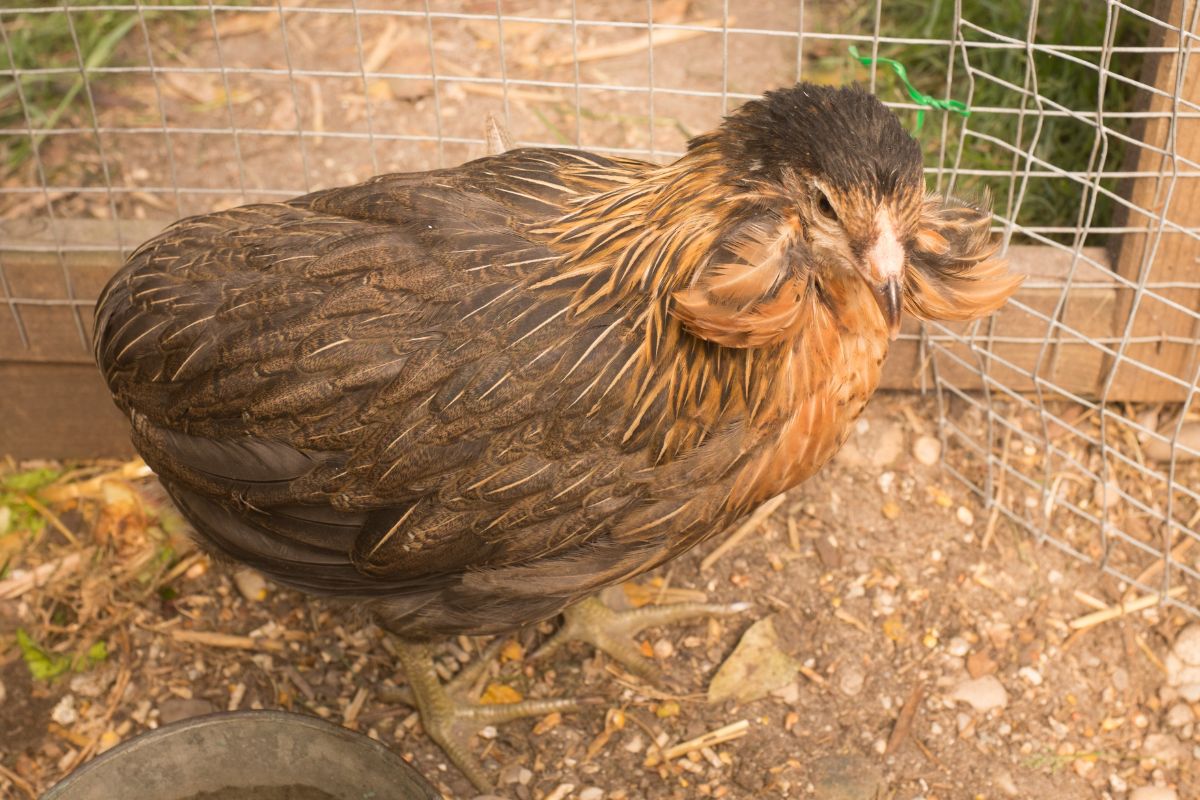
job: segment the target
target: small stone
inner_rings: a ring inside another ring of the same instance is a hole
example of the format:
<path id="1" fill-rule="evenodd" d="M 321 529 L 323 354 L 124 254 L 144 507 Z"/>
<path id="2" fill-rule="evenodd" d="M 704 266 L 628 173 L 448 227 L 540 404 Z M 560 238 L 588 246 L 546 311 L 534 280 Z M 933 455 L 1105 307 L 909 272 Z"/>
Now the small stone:
<path id="1" fill-rule="evenodd" d="M 965 657 L 970 650 L 970 645 L 967 640 L 958 636 L 951 638 L 947 646 L 947 652 L 951 655 L 957 657 Z"/>
<path id="2" fill-rule="evenodd" d="M 115 678 L 115 671 L 110 669 L 104 670 L 94 670 L 72 676 L 69 682 L 70 691 L 80 697 L 96 698 L 104 694 Z"/>
<path id="3" fill-rule="evenodd" d="M 1095 768 L 1096 762 L 1089 758 L 1076 758 L 1073 762 L 1073 770 L 1082 778 L 1086 778 Z"/>
<path id="4" fill-rule="evenodd" d="M 789 705 L 794 705 L 799 702 L 801 695 L 801 688 L 799 684 L 794 681 L 785 686 L 772 692 L 771 694 L 785 703 Z"/>
<path id="5" fill-rule="evenodd" d="M 1128 783 L 1118 774 L 1114 772 L 1109 776 L 1108 783 L 1113 792 L 1120 794 L 1128 791 Z"/>
<path id="6" fill-rule="evenodd" d="M 1129 800 L 1178 800 L 1178 796 L 1175 790 L 1167 787 L 1148 786 L 1150 787 L 1140 787 L 1134 790 L 1129 796 Z"/>
<path id="7" fill-rule="evenodd" d="M 598 787 L 591 786 L 583 789 L 578 795 L 578 800 L 601 800 L 604 796 L 604 790 Z"/>
<path id="8" fill-rule="evenodd" d="M 1185 665 L 1200 666 L 1200 623 L 1192 623 L 1180 631 L 1172 648 L 1173 652 Z"/>
<path id="9" fill-rule="evenodd" d="M 120 743 L 122 737 L 111 729 L 107 729 L 101 736 L 99 740 L 97 752 L 102 753 L 110 749 Z"/>
<path id="10" fill-rule="evenodd" d="M 870 462 L 877 467 L 887 467 L 896 461 L 903 449 L 904 433 L 898 424 L 885 424 L 878 432 L 871 444 L 870 453 Z"/>
<path id="11" fill-rule="evenodd" d="M 666 701 L 660 704 L 655 711 L 656 716 L 664 719 L 678 716 L 681 712 L 681 708 L 678 702 L 672 700 Z"/>
<path id="12" fill-rule="evenodd" d="M 1154 733 L 1146 736 L 1142 749 L 1146 756 L 1152 758 L 1162 765 L 1167 766 L 1174 766 L 1189 756 L 1187 750 L 1179 740 L 1172 734 Z"/>
<path id="13" fill-rule="evenodd" d="M 497 738 L 498 734 L 498 730 L 493 726 L 488 725 L 482 728 L 477 732 L 480 737 L 488 740 Z"/>
<path id="14" fill-rule="evenodd" d="M 913 448 L 913 454 L 917 461 L 922 464 L 927 466 L 931 466 L 937 463 L 941 455 L 942 446 L 940 440 L 931 436 L 922 436 L 917 439 Z"/>
<path id="15" fill-rule="evenodd" d="M 972 678 L 979 678 L 983 676 L 993 674 L 999 665 L 986 652 L 977 650 L 971 653 L 966 660 L 966 665 L 968 673 Z"/>
<path id="16" fill-rule="evenodd" d="M 889 520 L 895 520 L 899 518 L 902 510 L 900 506 L 893 501 L 889 500 L 883 504 L 881 510 L 884 517 Z"/>
<path id="17" fill-rule="evenodd" d="M 810 767 L 810 779 L 814 790 L 810 796 L 816 800 L 859 800 L 887 795 L 887 783 L 879 767 L 872 760 L 859 756 L 850 755 L 846 756 L 830 756 L 818 759 Z"/>
<path id="18" fill-rule="evenodd" d="M 645 748 L 644 739 L 640 733 L 635 733 L 626 740 L 622 746 L 628 752 L 636 754 L 642 752 Z"/>
<path id="19" fill-rule="evenodd" d="M 1033 686 L 1040 686 L 1043 682 L 1043 675 L 1031 666 L 1026 666 L 1018 669 L 1018 676 Z"/>
<path id="20" fill-rule="evenodd" d="M 995 622 L 987 625 L 984 631 L 985 634 L 996 650 L 1003 651 L 1011 640 L 1012 636 L 1012 627 L 1009 623 L 1003 622 Z"/>
<path id="21" fill-rule="evenodd" d="M 1116 504 L 1121 501 L 1121 490 L 1117 481 L 1111 479 L 1105 483 L 1096 483 L 1093 490 L 1092 501 L 1097 505 L 1107 509 L 1112 507 Z"/>
<path id="22" fill-rule="evenodd" d="M 159 722 L 164 725 L 193 717 L 212 713 L 217 710 L 213 704 L 204 699 L 187 699 L 175 697 L 170 697 L 162 701 L 159 705 Z"/>
<path id="23" fill-rule="evenodd" d="M 975 520 L 973 512 L 965 506 L 959 506 L 956 511 L 956 519 L 964 526 L 969 527 L 974 524 Z"/>
<path id="24" fill-rule="evenodd" d="M 247 569 L 239 569 L 234 576 L 234 582 L 239 592 L 247 601 L 256 602 L 263 601 L 267 597 L 266 582 L 262 575 L 255 570 Z"/>
<path id="25" fill-rule="evenodd" d="M 1008 695 L 1003 685 L 993 675 L 986 675 L 981 677 L 961 682 L 949 693 L 949 698 L 954 701 L 967 703 L 980 712 L 984 712 L 997 708 L 1002 708 L 1006 706 L 1008 701 Z"/>
<path id="26" fill-rule="evenodd" d="M 1200 665 L 1194 665 L 1186 663 L 1177 652 L 1171 651 L 1166 655 L 1165 662 L 1168 685 L 1179 687 L 1186 685 L 1200 683 Z"/>
<path id="27" fill-rule="evenodd" d="M 1006 795 L 1012 797 L 1019 797 L 1021 793 L 1016 783 L 1011 774 L 1007 769 L 999 768 L 993 775 L 993 783 Z"/>
<path id="28" fill-rule="evenodd" d="M 868 466 L 869 462 L 854 438 L 845 443 L 837 453 L 835 457 L 835 461 L 842 466 L 851 468 Z"/>
<path id="29" fill-rule="evenodd" d="M 74 724 L 78 719 L 78 714 L 75 704 L 76 700 L 73 694 L 66 694 L 59 701 L 52 710 L 51 715 L 51 719 L 55 722 L 64 727 L 68 727 Z"/>
<path id="30" fill-rule="evenodd" d="M 848 696 L 854 696 L 861 692 L 865 683 L 865 675 L 862 669 L 853 664 L 845 665 L 839 672 L 837 681 L 839 690 Z"/>
<path id="31" fill-rule="evenodd" d="M 1051 716 L 1047 718 L 1047 723 L 1056 738 L 1063 741 L 1071 733 L 1071 729 L 1063 723 Z"/>
<path id="32" fill-rule="evenodd" d="M 654 656 L 658 659 L 663 660 L 670 658 L 674 653 L 674 648 L 672 643 L 668 640 L 664 638 L 656 641 L 653 647 Z"/>
<path id="33" fill-rule="evenodd" d="M 1168 727 L 1176 728 L 1180 728 L 1192 723 L 1195 721 L 1195 714 L 1188 704 L 1180 703 L 1173 706 L 1168 710 L 1165 720 Z"/>
<path id="34" fill-rule="evenodd" d="M 1200 702 L 1200 682 L 1182 684 L 1178 688 L 1180 698 L 1192 703 Z"/>
<path id="35" fill-rule="evenodd" d="M 883 494 L 888 494 L 894 486 L 895 480 L 895 473 L 891 471 L 887 471 L 880 474 L 877 482 L 880 490 Z"/>

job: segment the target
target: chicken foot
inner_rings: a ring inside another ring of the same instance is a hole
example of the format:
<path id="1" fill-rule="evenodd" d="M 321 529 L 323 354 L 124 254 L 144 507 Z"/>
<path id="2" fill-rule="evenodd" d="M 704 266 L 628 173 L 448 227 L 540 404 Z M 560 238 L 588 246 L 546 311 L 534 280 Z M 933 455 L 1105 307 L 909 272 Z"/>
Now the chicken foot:
<path id="1" fill-rule="evenodd" d="M 479 704 L 470 699 L 473 687 L 496 653 L 497 648 L 491 648 L 443 686 L 434 668 L 432 647 L 428 644 L 403 641 L 397 645 L 397 655 L 405 672 L 411 694 L 411 702 L 417 709 L 425 732 L 480 792 L 491 792 L 492 784 L 481 761 L 471 751 L 468 738 L 482 727 L 527 717 L 578 710 L 582 704 L 574 699 L 531 700 L 504 704 Z M 407 704 L 409 697 L 401 697 Z"/>
<path id="2" fill-rule="evenodd" d="M 653 661 L 642 654 L 634 635 L 645 629 L 679 622 L 716 616 L 731 616 L 747 610 L 751 604 L 743 602 L 728 604 L 698 603 L 693 602 L 644 607 L 625 611 L 615 611 L 606 605 L 595 595 L 567 608 L 563 613 L 564 621 L 558 631 L 534 654 L 534 658 L 542 658 L 556 651 L 569 641 L 576 640 L 586 642 L 610 656 L 640 678 L 655 683 L 666 683 L 662 671 Z"/>

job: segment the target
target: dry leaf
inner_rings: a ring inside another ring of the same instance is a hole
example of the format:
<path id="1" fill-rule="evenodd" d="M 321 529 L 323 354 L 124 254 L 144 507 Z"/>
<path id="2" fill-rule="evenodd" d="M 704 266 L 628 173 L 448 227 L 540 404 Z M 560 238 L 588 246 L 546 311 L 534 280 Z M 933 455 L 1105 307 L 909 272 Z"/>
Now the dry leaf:
<path id="1" fill-rule="evenodd" d="M 541 735 L 546 733 L 558 726 L 561 722 L 562 716 L 560 712 L 552 712 L 541 719 L 534 727 L 532 731 L 534 735 Z"/>
<path id="2" fill-rule="evenodd" d="M 501 650 L 500 655 L 501 662 L 516 661 L 522 660 L 524 656 L 524 650 L 520 643 L 514 640 L 509 640 Z"/>
<path id="3" fill-rule="evenodd" d="M 734 651 L 721 666 L 711 682 L 708 691 L 708 702 L 719 702 L 730 699 L 743 703 L 758 699 L 794 680 L 798 665 L 795 660 L 780 649 L 772 617 L 767 617 L 751 626 L 743 636 Z"/>
<path id="4" fill-rule="evenodd" d="M 480 699 L 480 704 L 503 704 L 514 703 L 522 701 L 523 697 L 518 691 L 507 685 L 496 683 L 490 683 Z"/>

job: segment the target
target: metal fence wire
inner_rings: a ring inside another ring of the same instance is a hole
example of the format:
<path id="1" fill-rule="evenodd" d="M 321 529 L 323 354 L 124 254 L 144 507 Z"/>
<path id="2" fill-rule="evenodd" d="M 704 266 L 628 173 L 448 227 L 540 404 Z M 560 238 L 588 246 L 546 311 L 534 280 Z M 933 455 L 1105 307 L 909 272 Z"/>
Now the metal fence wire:
<path id="1" fill-rule="evenodd" d="M 971 114 L 926 110 L 920 130 L 931 191 L 991 194 L 1008 257 L 1028 277 L 1021 293 L 1000 316 L 970 326 L 907 327 L 889 365 L 887 386 L 928 390 L 942 429 L 945 467 L 989 508 L 987 538 L 1009 523 L 1118 577 L 1128 587 L 1200 615 L 1200 416 L 1196 401 L 1200 366 L 1200 56 L 1197 0 L 1041 2 L 1037 0 L 878 0 L 856 3 L 785 0 L 308 0 L 270 2 L 93 4 L 65 2 L 0 8 L 0 228 L 1 360 L 35 356 L 87 361 L 93 298 L 121 257 L 171 219 L 248 202 L 285 198 L 385 172 L 431 169 L 485 154 L 483 121 L 489 112 L 504 120 L 519 145 L 574 146 L 661 161 L 679 156 L 688 137 L 709 128 L 739 102 L 798 79 L 866 84 L 915 127 L 922 95 L 961 100 Z M 910 95 L 879 57 L 901 61 L 917 89 Z M 872 64 L 865 66 L 848 53 L 851 44 Z"/>

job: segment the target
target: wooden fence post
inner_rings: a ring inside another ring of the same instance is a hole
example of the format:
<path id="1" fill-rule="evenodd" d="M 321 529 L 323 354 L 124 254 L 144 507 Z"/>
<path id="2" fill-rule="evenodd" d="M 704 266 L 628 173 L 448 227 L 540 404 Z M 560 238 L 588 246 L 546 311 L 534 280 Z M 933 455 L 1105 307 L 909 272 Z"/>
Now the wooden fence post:
<path id="1" fill-rule="evenodd" d="M 1200 111 L 1178 104 L 1178 100 L 1200 104 L 1200 49 L 1196 40 L 1186 37 L 1182 54 L 1178 27 L 1196 34 L 1196 0 L 1158 0 L 1154 16 L 1168 25 L 1156 27 L 1149 44 L 1176 51 L 1148 55 L 1141 81 L 1167 92 L 1170 97 L 1146 92 L 1137 110 L 1164 113 L 1178 110 L 1173 129 L 1171 117 L 1147 118 L 1136 135 L 1144 144 L 1126 159 L 1127 168 L 1150 175 L 1130 180 L 1127 198 L 1134 206 L 1124 216 L 1128 227 L 1149 227 L 1149 232 L 1123 234 L 1113 260 L 1117 274 L 1136 283 L 1144 274 L 1154 296 L 1145 293 L 1136 304 L 1134 290 L 1119 290 L 1114 329 L 1120 335 L 1133 315 L 1130 337 L 1107 399 L 1154 401 L 1181 401 L 1188 395 L 1184 388 L 1128 362 L 1134 361 L 1191 382 L 1200 359 L 1200 288 L 1166 284 L 1200 283 L 1200 171 L 1196 167 L 1172 161 L 1170 153 L 1200 164 Z M 1164 225 L 1158 234 L 1159 216 L 1192 232 L 1186 233 Z M 1161 297 L 1193 313 L 1169 306 Z M 1166 149 L 1167 155 L 1150 148 Z"/>

